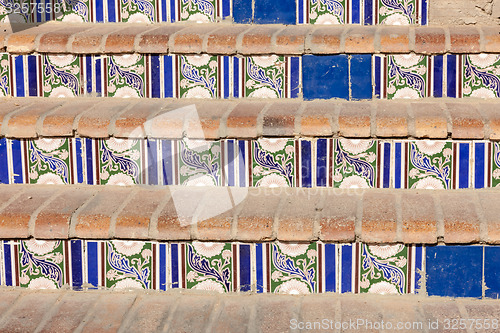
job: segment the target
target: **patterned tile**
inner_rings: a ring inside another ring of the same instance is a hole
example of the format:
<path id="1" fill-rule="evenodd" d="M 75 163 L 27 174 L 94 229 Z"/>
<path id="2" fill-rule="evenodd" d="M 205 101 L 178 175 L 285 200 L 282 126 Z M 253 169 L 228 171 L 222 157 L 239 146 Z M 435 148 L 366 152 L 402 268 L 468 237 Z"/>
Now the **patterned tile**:
<path id="1" fill-rule="evenodd" d="M 252 174 L 253 186 L 262 186 L 295 187 L 295 172 L 296 168 L 295 161 L 295 156 L 296 152 L 295 141 L 291 139 L 263 139 L 253 141 L 252 154 Z"/>
<path id="2" fill-rule="evenodd" d="M 419 4 L 419 0 L 377 0 L 375 6 L 378 6 L 375 11 L 379 14 L 376 17 L 376 24 L 397 25 L 406 25 L 415 24 L 418 22 L 418 18 L 417 9 Z"/>
<path id="3" fill-rule="evenodd" d="M 121 22 L 138 23 L 151 23 L 160 21 L 159 16 L 159 12 L 158 7 L 159 5 L 158 0 L 119 0 L 120 14 Z"/>
<path id="4" fill-rule="evenodd" d="M 478 54 L 476 55 L 469 55 L 459 56 L 463 62 L 462 72 L 463 78 L 463 84 L 462 91 L 463 97 L 492 98 L 500 97 L 500 56 L 497 54 Z"/>
<path id="5" fill-rule="evenodd" d="M 343 188 L 367 188 L 376 186 L 376 181 L 377 163 L 376 159 L 377 155 L 377 145 L 375 141 L 371 140 L 361 140 L 339 139 L 335 141 L 334 155 L 335 154 L 333 175 L 334 187 Z"/>
<path id="6" fill-rule="evenodd" d="M 205 55 L 185 56 L 183 55 L 179 56 L 179 78 L 180 86 L 179 97 L 184 98 L 216 98 L 220 96 L 220 90 L 219 73 L 220 69 L 218 65 L 218 56 Z"/>
<path id="7" fill-rule="evenodd" d="M 221 155 L 221 142 L 198 140 L 186 140 L 179 141 L 179 150 L 180 154 L 179 159 L 179 170 L 180 184 L 183 185 L 195 186 L 199 185 L 210 186 L 222 186 L 221 173 L 221 164 L 222 160 Z"/>
<path id="8" fill-rule="evenodd" d="M 419 140 L 421 141 L 410 142 L 405 148 L 408 153 L 408 188 L 427 189 L 448 189 L 452 188 L 452 163 L 453 155 L 452 142 L 440 141 Z"/>
<path id="9" fill-rule="evenodd" d="M 3 53 L 5 54 L 0 54 L 0 96 L 9 96 L 10 94 L 10 88 L 9 71 L 10 67 L 9 62 L 9 58 L 8 54 Z"/>
<path id="10" fill-rule="evenodd" d="M 360 246 L 359 286 L 358 292 L 363 293 L 390 294 L 401 294 L 412 293 L 412 280 L 410 276 L 410 260 L 411 254 L 409 254 L 412 248 L 404 245 L 363 245 Z"/>
<path id="11" fill-rule="evenodd" d="M 93 7 L 97 2 L 102 4 L 101 0 L 97 1 L 87 0 L 67 0 L 61 4 L 58 2 L 54 3 L 55 21 L 72 22 L 97 22 L 94 18 Z M 39 18 L 38 16 L 36 21 L 44 19 L 41 14 Z M 99 22 L 102 22 L 102 17 L 101 19 Z"/>
<path id="12" fill-rule="evenodd" d="M 142 156 L 145 151 L 144 144 L 144 140 L 122 139 L 111 138 L 104 140 L 95 140 L 99 145 L 99 183 L 105 185 L 105 184 L 114 185 L 129 185 L 145 183 L 144 176 L 144 166 L 145 158 Z"/>
<path id="13" fill-rule="evenodd" d="M 386 56 L 384 70 L 387 68 L 387 72 L 385 76 L 386 83 L 383 87 L 383 98 L 391 99 L 406 98 L 415 99 L 430 96 L 430 72 L 429 57 L 427 56 L 409 54 L 407 55 L 394 55 Z"/>
<path id="14" fill-rule="evenodd" d="M 65 241 L 56 240 L 54 241 L 48 241 L 31 239 L 26 241 L 24 240 L 0 241 L 0 257 L 2 260 L 0 272 L 2 276 L 1 280 L 3 285 L 25 287 L 35 289 L 57 289 L 66 286 L 76 289 L 81 288 L 83 281 L 82 277 L 83 271 L 83 242 L 79 240 Z"/>
<path id="15" fill-rule="evenodd" d="M 107 90 L 107 96 L 112 97 L 131 98 L 135 97 L 136 98 L 145 97 L 145 82 L 146 78 L 145 63 L 146 56 L 137 54 L 127 54 L 125 55 L 120 55 L 107 57 L 105 60 L 105 64 L 107 76 L 106 88 Z"/>
<path id="16" fill-rule="evenodd" d="M 26 143 L 30 146 L 28 150 L 29 183 L 48 184 L 66 184 L 75 183 L 70 180 L 74 171 L 71 167 L 71 152 L 72 139 L 45 139 L 31 140 Z"/>
<path id="17" fill-rule="evenodd" d="M 307 23 L 316 24 L 344 24 L 349 22 L 348 17 L 349 10 L 348 5 L 349 7 L 352 1 L 346 0 L 335 1 L 321 0 L 307 0 L 306 5 L 306 13 Z"/>
<path id="18" fill-rule="evenodd" d="M 493 146 L 492 167 L 492 187 L 498 187 L 500 183 L 500 143 L 495 142 L 490 144 Z"/>
<path id="19" fill-rule="evenodd" d="M 43 55 L 41 61 L 43 61 L 43 97 L 72 97 L 80 95 L 80 86 L 81 82 L 80 77 L 80 57 L 73 55 Z M 30 83 L 30 89 L 36 85 Z"/>

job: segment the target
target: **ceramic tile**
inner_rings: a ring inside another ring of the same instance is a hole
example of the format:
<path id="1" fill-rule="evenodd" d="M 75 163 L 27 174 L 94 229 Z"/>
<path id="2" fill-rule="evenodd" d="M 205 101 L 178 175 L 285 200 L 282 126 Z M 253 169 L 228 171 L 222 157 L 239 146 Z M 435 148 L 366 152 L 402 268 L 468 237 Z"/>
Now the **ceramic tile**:
<path id="1" fill-rule="evenodd" d="M 267 0 L 255 0 L 254 7 L 253 5 L 254 11 L 253 17 L 254 19 L 254 23 L 259 24 L 296 24 L 296 1 L 292 0 L 273 1 Z"/>
<path id="2" fill-rule="evenodd" d="M 303 90 L 304 99 L 308 100 L 315 99 L 325 99 L 336 98 L 349 99 L 349 59 L 347 55 L 330 55 L 326 56 L 304 55 L 302 60 Z"/>
<path id="3" fill-rule="evenodd" d="M 147 0 L 149 1 L 141 0 L 119 0 L 119 11 L 121 22 L 138 23 L 151 23 L 160 21 L 159 14 L 159 5 L 158 0 Z"/>
<path id="4" fill-rule="evenodd" d="M 144 140 L 110 138 L 105 140 L 96 140 L 99 152 L 99 171 L 98 178 L 99 184 L 119 185 L 123 186 L 137 184 L 144 184 L 146 180 L 142 178 L 145 176 L 143 165 L 144 160 L 143 153 L 145 152 L 144 145 Z"/>
<path id="5" fill-rule="evenodd" d="M 80 57 L 73 55 L 43 55 L 41 61 L 43 61 L 43 97 L 72 97 L 80 95 L 80 86 L 81 82 L 80 77 Z"/>
<path id="6" fill-rule="evenodd" d="M 455 183 L 456 179 L 452 179 L 452 166 L 453 154 L 451 142 L 441 141 L 420 140 L 418 141 L 410 142 L 406 145 L 404 154 L 408 154 L 408 188 L 427 189 L 451 189 Z"/>
<path id="7" fill-rule="evenodd" d="M 116 240 L 114 241 L 107 241 L 105 244 L 106 257 L 105 268 L 106 279 L 105 288 L 122 289 L 152 289 L 153 272 L 153 246 L 151 242 L 129 241 L 122 241 Z"/>
<path id="8" fill-rule="evenodd" d="M 0 141 L 0 184 L 7 184 L 10 182 L 9 179 L 9 156 L 7 147 L 8 143 L 7 139 L 5 138 L 1 138 Z"/>
<path id="9" fill-rule="evenodd" d="M 492 187 L 498 187 L 500 183 L 500 143 L 494 142 L 492 143 L 491 143 L 493 147 L 492 158 Z"/>
<path id="10" fill-rule="evenodd" d="M 235 85 L 240 84 L 242 95 L 237 95 L 243 97 L 266 98 L 282 98 L 286 97 L 285 92 L 285 83 L 286 79 L 285 75 L 286 65 L 284 56 L 278 56 L 272 55 L 270 56 L 261 56 L 249 57 L 238 59 L 238 61 L 241 71 L 238 71 L 239 79 L 244 81 L 240 82 L 235 77 Z"/>
<path id="11" fill-rule="evenodd" d="M 205 55 L 185 56 L 179 56 L 179 80 L 180 84 L 179 93 L 179 97 L 184 98 L 219 98 L 220 84 L 218 78 L 220 69 L 218 63 L 218 56 Z"/>
<path id="12" fill-rule="evenodd" d="M 463 97 L 492 98 L 500 97 L 500 56 L 497 54 L 478 54 L 476 55 L 468 55 L 458 56 L 463 63 L 462 71 L 463 79 L 463 84 L 462 91 Z"/>
<path id="13" fill-rule="evenodd" d="M 28 154 L 28 167 L 29 183 L 36 184 L 67 184 L 74 183 L 74 176 L 71 163 L 72 157 L 73 139 L 43 139 L 26 141 Z"/>
<path id="14" fill-rule="evenodd" d="M 500 269 L 499 271 L 500 263 L 500 247 L 496 246 L 484 246 L 484 282 L 485 296 L 489 298 L 493 298 L 498 299 L 500 296 Z"/>
<path id="15" fill-rule="evenodd" d="M 104 65 L 106 69 L 107 76 L 107 80 L 105 88 L 109 97 L 132 98 L 138 98 L 145 97 L 146 86 L 145 77 L 145 65 L 146 56 L 137 54 L 126 54 L 124 55 L 110 56 L 105 58 Z"/>
<path id="16" fill-rule="evenodd" d="M 221 142 L 198 140 L 191 140 L 185 139 L 179 142 L 179 174 L 180 184 L 192 186 L 200 185 L 211 186 L 221 186 L 222 182 L 221 177 Z"/>
<path id="17" fill-rule="evenodd" d="M 336 1 L 316 0 L 308 0 L 306 5 L 309 10 L 306 15 L 308 19 L 307 23 L 316 24 L 343 24 L 348 23 L 348 10 L 347 6 L 351 3 L 347 0 Z"/>
<path id="18" fill-rule="evenodd" d="M 413 292 L 411 272 L 412 258 L 411 252 L 413 248 L 401 244 L 393 245 L 367 245 L 363 244 L 359 246 L 360 255 L 359 270 L 359 280 L 355 283 L 359 283 L 357 292 L 362 293 L 389 294 L 404 294 Z"/>
<path id="19" fill-rule="evenodd" d="M 343 188 L 366 188 L 375 187 L 377 183 L 376 174 L 377 176 L 377 143 L 372 140 L 361 140 L 339 139 L 335 141 L 334 155 L 335 154 L 334 162 L 333 179 L 334 187 Z"/>
<path id="20" fill-rule="evenodd" d="M 349 72 L 350 80 L 350 100 L 371 99 L 372 97 L 372 56 L 367 54 L 359 55 L 351 55 L 349 60 L 350 62 L 350 74 Z"/>
<path id="21" fill-rule="evenodd" d="M 67 0 L 61 4 L 57 2 L 54 3 L 54 7 L 53 9 L 55 13 L 54 18 L 56 21 L 71 22 L 97 22 L 94 19 L 93 7 L 97 3 L 103 1 L 97 0 L 98 1 L 88 0 Z M 45 19 L 41 14 L 37 18 L 37 22 L 39 22 L 43 19 L 44 21 Z"/>
<path id="22" fill-rule="evenodd" d="M 419 0 L 376 0 L 375 6 L 379 7 L 375 9 L 378 13 L 376 17 L 376 24 L 397 25 L 406 25 L 415 24 L 418 22 L 417 15 L 417 9 L 419 4 Z"/>
<path id="23" fill-rule="evenodd" d="M 270 278 L 268 290 L 273 293 L 296 294 L 318 293 L 318 249 L 316 243 L 304 244 L 272 243 L 274 244 L 266 244 L 266 249 L 270 255 L 267 259 L 269 260 L 269 272 Z"/>
<path id="24" fill-rule="evenodd" d="M 388 72 L 384 76 L 386 82 L 383 86 L 382 97 L 389 99 L 407 98 L 416 99 L 430 96 L 431 84 L 429 56 L 411 54 L 405 55 L 390 55 L 385 57 L 384 72 L 386 67 Z"/>
<path id="25" fill-rule="evenodd" d="M 433 295 L 449 297 L 482 297 L 482 278 L 483 250 L 483 246 L 431 246 L 426 248 L 426 274 L 427 278 L 426 285 L 426 289 L 429 296 Z"/>
<path id="26" fill-rule="evenodd" d="M 11 83 L 10 85 L 9 74 L 9 70 L 10 66 L 9 62 L 9 58 L 8 54 L 4 53 L 0 54 L 0 96 L 7 96 L 11 95 L 10 91 Z"/>
<path id="27" fill-rule="evenodd" d="M 233 19 L 235 23 L 248 24 L 252 23 L 252 3 L 246 0 L 233 0 L 232 4 L 233 12 Z"/>
<path id="28" fill-rule="evenodd" d="M 295 186 L 295 175 L 296 171 L 295 159 L 297 146 L 293 139 L 263 139 L 253 141 L 252 154 L 252 174 L 253 186 L 263 186 L 267 187 L 272 186 L 287 187 L 291 187 Z"/>

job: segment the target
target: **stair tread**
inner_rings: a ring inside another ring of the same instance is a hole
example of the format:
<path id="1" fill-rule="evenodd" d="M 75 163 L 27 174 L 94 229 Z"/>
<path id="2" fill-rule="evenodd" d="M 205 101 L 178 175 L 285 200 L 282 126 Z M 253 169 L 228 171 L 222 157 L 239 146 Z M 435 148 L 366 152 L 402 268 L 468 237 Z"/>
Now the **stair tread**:
<path id="1" fill-rule="evenodd" d="M 113 136 L 121 138 L 188 138 L 214 140 L 224 138 L 293 137 L 399 138 L 464 139 L 500 139 L 500 116 L 496 110 L 496 100 L 472 99 L 442 99 L 398 100 L 389 101 L 379 100 L 364 101 L 320 100 L 311 101 L 256 99 L 234 100 L 180 99 L 131 99 L 82 97 L 65 99 L 51 98 L 17 97 L 0 99 L 0 136 L 12 138 L 63 137 L 79 137 L 106 138 Z"/>
<path id="2" fill-rule="evenodd" d="M 28 53 L 37 52 L 60 53 L 110 54 L 119 53 L 171 53 L 192 54 L 205 53 L 234 55 L 278 54 L 289 55 L 314 54 L 361 53 L 407 53 L 430 54 L 461 53 L 500 53 L 500 27 L 496 26 L 473 27 L 453 26 L 382 26 L 334 25 L 329 26 L 260 24 L 255 25 L 232 24 L 227 22 L 213 23 L 156 23 L 152 24 L 108 23 L 82 23 L 48 22 L 35 27 L 31 25 L 17 26 L 14 31 L 10 25 L 2 25 L 4 33 L 0 35 L 0 44 L 10 53 Z"/>
<path id="3" fill-rule="evenodd" d="M 330 242 L 347 242 L 360 241 L 370 244 L 390 243 L 431 244 L 442 242 L 449 244 L 465 244 L 482 242 L 492 244 L 500 244 L 500 192 L 493 189 L 431 190 L 356 189 L 308 188 L 254 188 L 175 186 L 103 186 L 81 185 L 0 185 L 0 192 L 10 199 L 4 200 L 0 206 L 0 238 L 5 239 L 34 237 L 40 239 L 68 239 L 72 238 L 95 239 L 128 239 L 226 241 L 274 241 L 309 242 L 315 240 Z"/>

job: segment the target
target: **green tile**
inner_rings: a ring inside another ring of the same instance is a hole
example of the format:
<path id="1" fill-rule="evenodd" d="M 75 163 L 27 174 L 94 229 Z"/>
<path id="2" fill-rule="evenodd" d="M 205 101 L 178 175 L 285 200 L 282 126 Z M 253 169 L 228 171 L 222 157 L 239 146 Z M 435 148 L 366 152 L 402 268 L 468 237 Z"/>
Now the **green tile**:
<path id="1" fill-rule="evenodd" d="M 64 256 L 63 241 L 47 241 L 31 239 L 27 241 L 20 241 L 19 260 L 19 282 L 21 287 L 26 287 L 34 289 L 56 289 L 60 288 L 67 282 L 64 272 Z"/>
<path id="2" fill-rule="evenodd" d="M 403 55 L 389 55 L 386 57 L 387 65 L 387 99 L 414 99 L 426 97 L 430 94 L 429 93 L 427 88 L 428 84 L 428 56 L 425 56 L 413 54 L 405 54 Z"/>
<path id="3" fill-rule="evenodd" d="M 285 60 L 284 56 L 269 55 L 271 56 L 260 56 L 248 57 L 241 59 L 244 61 L 245 79 L 244 93 L 245 97 L 264 98 L 285 98 Z"/>
<path id="4" fill-rule="evenodd" d="M 142 151 L 141 144 L 142 140 L 109 138 L 105 140 L 99 139 L 99 176 L 101 184 L 126 185 L 132 185 L 142 182 L 141 177 L 143 173 L 141 161 Z"/>
<path id="5" fill-rule="evenodd" d="M 145 96 L 145 55 L 135 54 L 127 54 L 123 55 L 111 56 L 107 57 L 108 74 L 107 83 L 107 93 L 109 97 L 119 97 L 123 98 L 128 97 L 139 98 Z"/>
<path id="6" fill-rule="evenodd" d="M 62 54 L 64 55 L 42 55 L 43 69 L 43 97 L 71 97 L 78 96 L 80 91 L 80 67 L 79 56 Z"/>
<path id="7" fill-rule="evenodd" d="M 50 139 L 43 138 L 35 140 L 28 140 L 28 164 L 29 168 L 28 172 L 29 178 L 29 183 L 33 184 L 37 183 L 42 184 L 69 184 L 72 171 L 70 161 L 71 157 L 69 153 L 70 149 L 70 140 L 66 138 L 62 138 Z"/>
<path id="8" fill-rule="evenodd" d="M 253 186 L 276 187 L 291 187 L 295 186 L 295 140 L 279 138 L 275 139 L 269 138 L 263 138 L 252 142 L 252 168 Z"/>
<path id="9" fill-rule="evenodd" d="M 333 179 L 335 188 L 366 188 L 375 187 L 376 183 L 376 163 L 377 145 L 375 140 L 362 140 L 338 139 L 333 141 L 335 145 L 334 154 L 334 162 Z"/>
<path id="10" fill-rule="evenodd" d="M 409 143 L 409 156 L 408 167 L 409 175 L 408 183 L 410 188 L 425 189 L 449 189 L 450 185 L 452 161 L 452 143 L 444 141 L 419 140 Z"/>

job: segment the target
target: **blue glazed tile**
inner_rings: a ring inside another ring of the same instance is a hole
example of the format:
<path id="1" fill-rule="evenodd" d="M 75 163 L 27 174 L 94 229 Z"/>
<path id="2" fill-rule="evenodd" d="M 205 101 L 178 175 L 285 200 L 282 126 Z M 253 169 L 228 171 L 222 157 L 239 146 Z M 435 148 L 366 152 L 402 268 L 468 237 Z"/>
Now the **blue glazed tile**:
<path id="1" fill-rule="evenodd" d="M 25 95 L 25 91 L 24 86 L 25 82 L 24 67 L 24 56 L 20 55 L 16 55 L 18 56 L 12 56 L 13 58 L 14 66 L 15 80 L 11 80 L 14 82 L 15 92 L 15 97 L 24 97 Z"/>
<path id="2" fill-rule="evenodd" d="M 386 142 L 382 144 L 383 148 L 383 168 L 381 172 L 382 176 L 382 187 L 385 188 L 389 188 L 390 186 L 390 174 L 391 152 L 391 143 Z"/>
<path id="3" fill-rule="evenodd" d="M 177 244 L 170 244 L 171 264 L 171 271 L 170 269 L 171 275 L 171 288 L 178 288 L 180 287 L 179 274 L 179 245 Z"/>
<path id="4" fill-rule="evenodd" d="M 352 8 L 352 24 L 360 24 L 361 22 L 361 1 L 363 0 L 351 0 Z"/>
<path id="5" fill-rule="evenodd" d="M 394 144 L 395 146 L 394 152 L 395 156 L 395 166 L 394 183 L 394 187 L 397 188 L 402 188 L 402 172 L 401 174 L 402 168 L 402 144 L 401 142 L 397 142 Z"/>
<path id="6" fill-rule="evenodd" d="M 447 55 L 447 74 L 446 78 L 447 86 L 447 97 L 458 97 L 457 94 L 457 88 L 456 90 L 457 81 L 456 77 L 457 71 L 457 56 L 455 55 Z"/>
<path id="7" fill-rule="evenodd" d="M 96 288 L 99 286 L 99 267 L 98 263 L 99 259 L 99 242 L 93 241 L 87 241 L 86 244 L 87 269 L 87 282 Z"/>
<path id="8" fill-rule="evenodd" d="M 341 249 L 340 252 L 340 259 L 341 261 L 339 265 L 341 267 L 341 271 L 340 275 L 341 279 L 340 284 L 340 293 L 346 293 L 353 292 L 352 283 L 352 277 L 353 258 L 352 254 L 354 245 L 348 244 L 343 245 L 339 245 Z"/>
<path id="9" fill-rule="evenodd" d="M 279 1 L 271 0 L 254 0 L 254 23 L 261 24 L 296 24 L 296 5 L 295 0 L 283 0 Z"/>
<path id="10" fill-rule="evenodd" d="M 424 268 L 423 265 L 423 246 L 419 245 L 415 246 L 415 257 L 414 278 L 414 293 L 419 293 L 420 291 L 424 286 L 422 285 L 423 283 Z"/>
<path id="11" fill-rule="evenodd" d="M 327 139 L 318 139 L 316 142 L 316 186 L 327 187 L 327 158 L 328 160 L 327 151 Z"/>
<path id="12" fill-rule="evenodd" d="M 350 72 L 351 94 L 351 98 L 355 100 L 362 99 L 372 99 L 372 56 L 369 54 L 364 54 L 362 55 L 351 55 L 350 64 Z"/>
<path id="13" fill-rule="evenodd" d="M 381 75 L 382 66 L 381 68 L 382 62 L 382 57 L 378 56 L 374 56 L 374 98 L 380 98 L 382 97 L 381 92 Z"/>
<path id="14" fill-rule="evenodd" d="M 101 97 L 102 95 L 103 80 L 102 69 L 102 61 L 101 57 L 97 56 L 94 57 L 95 65 L 95 70 L 96 90 L 95 92 L 97 97 Z"/>
<path id="15" fill-rule="evenodd" d="M 176 141 L 170 140 L 161 140 L 161 152 L 162 156 L 161 156 L 163 176 L 163 185 L 174 185 L 175 183 L 174 175 L 175 161 L 176 157 L 175 156 L 175 149 L 177 146 Z"/>
<path id="16" fill-rule="evenodd" d="M 263 272 L 263 251 L 264 247 L 263 244 L 256 244 L 256 284 L 257 290 L 255 290 L 259 293 L 263 292 L 264 285 Z"/>
<path id="17" fill-rule="evenodd" d="M 160 79 L 161 81 L 160 68 L 160 56 L 156 55 L 152 55 L 150 56 L 151 62 L 151 97 L 156 98 L 160 98 L 161 94 L 160 90 L 161 84 Z"/>
<path id="18" fill-rule="evenodd" d="M 336 244 L 325 244 L 324 247 L 325 251 L 324 252 L 324 259 L 325 281 L 325 292 L 336 292 Z"/>
<path id="19" fill-rule="evenodd" d="M 251 291 L 251 256 L 250 245 L 246 244 L 239 244 L 239 274 L 240 288 L 239 290 L 243 292 L 247 291 Z"/>
<path id="20" fill-rule="evenodd" d="M 233 18 L 235 23 L 243 23 L 247 24 L 252 22 L 252 1 L 244 0 L 233 0 Z"/>
<path id="21" fill-rule="evenodd" d="M 303 55 L 303 89 L 304 99 L 308 100 L 315 99 L 341 98 L 345 99 L 349 99 L 348 74 L 348 55 L 343 55 L 323 56 Z"/>
<path id="22" fill-rule="evenodd" d="M 485 148 L 487 145 L 483 142 L 475 142 L 474 145 L 474 188 L 484 188 L 485 186 Z"/>
<path id="23" fill-rule="evenodd" d="M 236 168 L 235 153 L 235 144 L 236 140 L 226 140 L 224 141 L 224 145 L 226 148 L 226 154 L 224 164 L 225 169 L 227 170 L 226 172 L 226 176 L 225 176 L 227 183 L 228 186 L 235 186 L 235 175 L 236 171 L 235 166 Z"/>
<path id="24" fill-rule="evenodd" d="M 37 56 L 33 55 L 29 55 L 27 56 L 28 68 L 28 95 L 31 96 L 38 96 L 39 91 L 38 93 L 37 68 Z"/>
<path id="25" fill-rule="evenodd" d="M 421 5 L 422 9 L 421 10 L 421 20 L 420 24 L 423 25 L 427 25 L 427 15 L 428 15 L 427 11 L 428 9 L 427 0 L 422 0 Z"/>
<path id="26" fill-rule="evenodd" d="M 107 3 L 107 14 L 108 12 L 107 22 L 117 22 L 115 10 L 115 0 L 108 0 Z"/>
<path id="27" fill-rule="evenodd" d="M 93 165 L 93 140 L 89 138 L 85 138 L 87 139 L 82 139 L 85 143 L 85 150 L 86 164 L 87 184 L 89 185 L 93 185 L 94 183 L 94 177 L 92 165 Z"/>
<path id="28" fill-rule="evenodd" d="M 372 25 L 373 23 L 373 0 L 364 0 L 364 25 Z"/>
<path id="29" fill-rule="evenodd" d="M 500 246 L 486 246 L 484 249 L 484 282 L 486 287 L 485 296 L 486 297 L 499 299 L 500 297 Z"/>
<path id="30" fill-rule="evenodd" d="M 158 140 L 148 139 L 146 143 L 147 151 L 147 178 L 148 176 L 147 185 L 159 185 L 158 178 Z"/>
<path id="31" fill-rule="evenodd" d="M 295 98 L 299 97 L 300 87 L 300 57 L 290 57 L 290 93 L 289 97 L 291 98 Z"/>
<path id="32" fill-rule="evenodd" d="M 159 289 L 162 290 L 167 290 L 167 244 L 159 244 L 159 249 L 160 253 L 159 258 L 159 275 L 160 273 L 159 280 Z"/>
<path id="33" fill-rule="evenodd" d="M 81 289 L 83 282 L 83 261 L 84 263 L 83 254 L 83 250 L 82 248 L 83 244 L 83 240 L 70 240 L 71 256 L 71 267 L 72 285 L 73 289 Z"/>
<path id="34" fill-rule="evenodd" d="M 470 143 L 459 143 L 459 188 L 468 188 L 469 186 L 469 157 Z"/>
<path id="35" fill-rule="evenodd" d="M 242 140 L 238 140 L 238 154 L 239 176 L 239 186 L 242 187 L 246 187 L 246 177 L 245 177 L 248 164 L 248 159 L 245 158 L 247 151 L 246 141 Z"/>
<path id="36" fill-rule="evenodd" d="M 437 55 L 433 57 L 434 64 L 433 69 L 434 81 L 433 96 L 436 97 L 442 97 L 443 89 L 443 56 L 441 55 Z"/>
<path id="37" fill-rule="evenodd" d="M 301 160 L 301 187 L 312 187 L 312 171 L 311 148 L 311 141 L 305 140 L 300 140 Z"/>
<path id="38" fill-rule="evenodd" d="M 8 243 L 8 241 L 1 241 L 0 244 L 4 245 L 3 246 L 3 260 L 2 264 L 4 269 L 3 269 L 5 276 L 5 285 L 8 286 L 13 286 L 12 271 L 12 266 L 11 264 L 12 260 L 12 256 L 11 247 Z"/>
<path id="39" fill-rule="evenodd" d="M 9 184 L 8 163 L 7 144 L 7 140 L 6 138 L 2 138 L 1 140 L 0 138 L 0 184 Z"/>
<path id="40" fill-rule="evenodd" d="M 104 18 L 104 0 L 96 0 L 96 10 L 95 8 L 96 14 L 96 21 L 101 23 L 105 21 Z"/>
<path id="41" fill-rule="evenodd" d="M 23 174 L 24 176 L 23 167 L 23 160 L 22 155 L 23 157 L 22 141 L 18 140 L 11 140 L 13 141 L 9 141 L 13 144 L 11 145 L 12 151 L 12 160 L 13 166 L 12 164 L 13 176 L 13 183 L 19 184 L 23 184 L 24 183 L 24 179 Z"/>
<path id="42" fill-rule="evenodd" d="M 429 295 L 453 297 L 482 297 L 482 276 L 483 246 L 432 246 L 426 248 L 426 258 L 427 290 Z"/>

